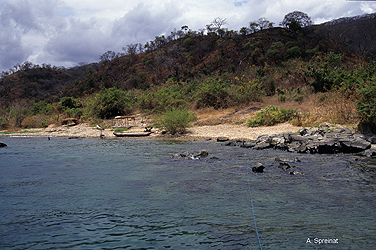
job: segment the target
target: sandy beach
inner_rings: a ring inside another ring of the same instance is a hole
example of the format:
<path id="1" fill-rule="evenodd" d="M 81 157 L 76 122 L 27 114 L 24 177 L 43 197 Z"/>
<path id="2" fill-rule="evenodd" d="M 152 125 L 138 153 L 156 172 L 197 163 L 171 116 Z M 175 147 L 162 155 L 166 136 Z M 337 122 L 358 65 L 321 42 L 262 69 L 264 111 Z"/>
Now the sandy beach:
<path id="1" fill-rule="evenodd" d="M 192 139 L 206 139 L 208 138 L 215 139 L 219 137 L 226 137 L 230 139 L 246 139 L 250 140 L 255 139 L 260 135 L 269 134 L 273 134 L 285 132 L 297 132 L 300 128 L 287 123 L 276 125 L 275 126 L 251 128 L 244 125 L 222 124 L 209 126 L 209 125 L 189 127 L 186 134 L 178 136 L 174 136 L 173 138 Z M 49 137 L 92 137 L 90 138 L 98 137 L 102 134 L 106 138 L 114 138 L 113 129 L 109 128 L 102 131 L 98 130 L 95 126 L 90 126 L 86 123 L 81 123 L 75 126 L 59 126 L 51 125 L 45 129 L 41 128 L 37 129 L 25 129 L 21 134 L 20 131 L 10 134 L 5 135 L 8 136 L 26 136 Z M 147 138 L 165 138 L 166 136 L 156 129 L 152 129 L 153 133 Z M 127 132 L 140 132 L 144 130 L 144 127 L 138 126 L 134 126 Z"/>

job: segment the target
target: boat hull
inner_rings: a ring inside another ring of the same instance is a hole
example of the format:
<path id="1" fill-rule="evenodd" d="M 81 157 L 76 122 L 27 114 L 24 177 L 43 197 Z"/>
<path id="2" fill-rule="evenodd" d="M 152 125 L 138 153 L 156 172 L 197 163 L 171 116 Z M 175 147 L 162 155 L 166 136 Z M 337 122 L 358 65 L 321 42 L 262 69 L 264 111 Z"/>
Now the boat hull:
<path id="1" fill-rule="evenodd" d="M 153 132 L 114 132 L 113 134 L 118 137 L 141 137 L 148 136 Z"/>

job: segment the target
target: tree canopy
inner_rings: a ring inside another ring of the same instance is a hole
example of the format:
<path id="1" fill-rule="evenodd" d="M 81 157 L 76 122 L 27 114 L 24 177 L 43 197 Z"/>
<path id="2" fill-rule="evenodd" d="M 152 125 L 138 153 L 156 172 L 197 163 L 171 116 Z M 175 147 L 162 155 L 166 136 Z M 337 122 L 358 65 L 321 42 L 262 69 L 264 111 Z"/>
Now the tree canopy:
<path id="1" fill-rule="evenodd" d="M 290 28 L 291 25 L 296 26 L 297 24 L 301 27 L 303 28 L 304 27 L 311 26 L 313 23 L 311 19 L 307 14 L 300 11 L 294 11 L 285 15 L 284 19 L 283 20 L 280 24 L 281 26 Z"/>

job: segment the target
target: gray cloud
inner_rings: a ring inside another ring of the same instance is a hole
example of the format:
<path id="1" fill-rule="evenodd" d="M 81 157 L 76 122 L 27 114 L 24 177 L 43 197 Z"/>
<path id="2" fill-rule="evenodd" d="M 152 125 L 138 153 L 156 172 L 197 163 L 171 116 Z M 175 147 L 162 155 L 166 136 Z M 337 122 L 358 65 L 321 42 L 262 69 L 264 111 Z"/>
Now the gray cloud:
<path id="1" fill-rule="evenodd" d="M 331 0 L 318 0 L 314 1 L 298 0 L 293 1 L 285 0 L 211 0 L 205 1 L 197 0 L 175 1 L 157 0 L 153 1 L 137 0 L 115 0 L 105 4 L 100 0 L 83 1 L 79 2 L 72 0 L 3 0 L 0 4 L 0 71 L 8 69 L 17 63 L 21 63 L 27 60 L 40 64 L 47 63 L 59 66 L 73 66 L 80 62 L 90 62 L 97 61 L 100 55 L 108 50 L 119 51 L 129 43 L 145 43 L 162 34 L 168 35 L 174 28 L 179 29 L 183 24 L 194 30 L 202 29 L 217 17 L 226 18 L 228 23 L 227 28 L 237 30 L 262 16 L 278 25 L 286 13 L 297 10 L 307 13 L 315 23 L 319 23 L 346 16 L 353 16 L 376 11 L 376 3 L 370 2 L 358 2 Z"/>
<path id="2" fill-rule="evenodd" d="M 154 38 L 154 37 L 171 31 L 178 25 L 177 21 L 182 14 L 178 6 L 172 2 L 162 5 L 161 10 L 154 10 L 152 6 L 141 3 L 136 6 L 121 18 L 114 21 L 112 36 L 113 39 L 119 39 L 123 45 L 131 43 L 143 43 Z"/>

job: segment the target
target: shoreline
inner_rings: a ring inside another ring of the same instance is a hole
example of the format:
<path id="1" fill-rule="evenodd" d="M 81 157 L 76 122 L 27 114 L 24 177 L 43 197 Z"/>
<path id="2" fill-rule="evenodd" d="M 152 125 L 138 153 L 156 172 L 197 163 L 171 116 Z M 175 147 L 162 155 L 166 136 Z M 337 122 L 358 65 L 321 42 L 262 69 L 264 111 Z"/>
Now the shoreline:
<path id="1" fill-rule="evenodd" d="M 243 125 L 222 124 L 216 125 L 193 126 L 187 129 L 187 133 L 182 135 L 166 135 L 157 130 L 153 130 L 153 132 L 150 136 L 142 137 L 140 138 L 161 139 L 186 139 L 190 140 L 205 139 L 216 139 L 219 137 L 224 137 L 229 139 L 252 140 L 256 139 L 258 136 L 268 134 L 275 134 L 289 132 L 296 132 L 303 127 L 297 127 L 287 123 L 277 124 L 279 125 L 270 126 L 256 127 L 254 128 Z M 43 137 L 92 138 L 99 138 L 101 134 L 106 138 L 117 138 L 113 133 L 113 129 L 106 129 L 102 131 L 99 130 L 95 127 L 91 127 L 86 123 L 82 123 L 74 126 L 57 126 L 51 125 L 47 128 L 29 129 L 24 129 L 13 133 L 11 132 L 4 134 L 0 134 L 0 137 Z M 143 128 L 138 126 L 130 128 L 129 132 L 138 132 L 143 131 Z"/>

